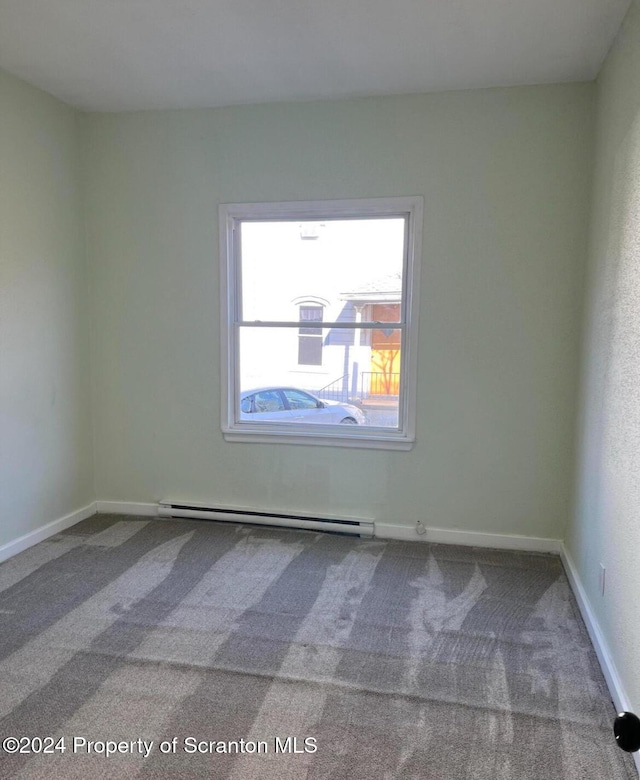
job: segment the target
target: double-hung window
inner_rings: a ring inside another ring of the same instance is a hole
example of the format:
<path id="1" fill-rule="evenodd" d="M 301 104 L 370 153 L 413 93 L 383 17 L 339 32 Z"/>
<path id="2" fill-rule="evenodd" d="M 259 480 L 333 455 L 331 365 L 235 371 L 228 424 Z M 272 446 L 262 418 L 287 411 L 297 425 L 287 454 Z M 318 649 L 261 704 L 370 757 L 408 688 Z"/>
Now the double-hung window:
<path id="1" fill-rule="evenodd" d="M 419 271 L 421 259 L 422 197 L 380 199 L 222 205 L 220 209 L 221 254 L 222 428 L 226 440 L 401 449 L 410 449 L 415 439 Z"/>

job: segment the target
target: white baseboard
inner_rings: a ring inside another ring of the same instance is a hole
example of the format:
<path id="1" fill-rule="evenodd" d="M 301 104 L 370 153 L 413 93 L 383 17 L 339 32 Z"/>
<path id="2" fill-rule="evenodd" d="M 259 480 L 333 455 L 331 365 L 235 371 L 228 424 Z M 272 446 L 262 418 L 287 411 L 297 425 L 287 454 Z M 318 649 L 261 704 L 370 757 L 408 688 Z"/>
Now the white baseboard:
<path id="1" fill-rule="evenodd" d="M 97 505 L 93 502 L 63 517 L 48 523 L 12 541 L 0 546 L 0 562 L 6 560 L 36 544 L 58 533 L 95 514 Z"/>
<path id="2" fill-rule="evenodd" d="M 562 544 L 560 554 L 565 571 L 594 648 L 615 706 L 618 712 L 634 710 L 617 670 L 608 644 L 589 601 L 586 591 L 581 581 L 575 564 L 564 544 Z M 637 768 L 640 775 L 640 753 L 634 753 L 633 757 Z"/>
<path id="3" fill-rule="evenodd" d="M 96 502 L 97 512 L 101 514 L 108 514 L 148 516 L 158 516 L 158 505 L 154 503 L 109 501 L 99 500 Z"/>
<path id="4" fill-rule="evenodd" d="M 417 541 L 481 547 L 499 549 L 559 553 L 563 544 L 560 539 L 541 538 L 510 534 L 500 534 L 449 529 L 434 528 L 426 527 L 426 534 L 418 535 L 413 525 L 401 525 L 387 524 L 375 522 L 375 536 L 382 539 L 393 539 L 407 541 Z"/>

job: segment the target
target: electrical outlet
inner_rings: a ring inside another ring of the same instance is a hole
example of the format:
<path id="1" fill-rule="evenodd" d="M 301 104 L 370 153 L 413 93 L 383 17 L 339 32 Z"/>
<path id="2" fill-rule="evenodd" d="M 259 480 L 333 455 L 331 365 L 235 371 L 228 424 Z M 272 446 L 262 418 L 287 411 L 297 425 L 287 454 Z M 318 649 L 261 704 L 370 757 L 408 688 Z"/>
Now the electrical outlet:
<path id="1" fill-rule="evenodd" d="M 605 590 L 605 580 L 606 570 L 604 565 L 600 562 L 599 571 L 599 589 L 601 596 L 604 596 Z"/>
<path id="2" fill-rule="evenodd" d="M 426 534 L 427 529 L 426 528 L 422 522 L 418 520 L 416 523 L 416 532 L 418 535 L 422 535 Z"/>

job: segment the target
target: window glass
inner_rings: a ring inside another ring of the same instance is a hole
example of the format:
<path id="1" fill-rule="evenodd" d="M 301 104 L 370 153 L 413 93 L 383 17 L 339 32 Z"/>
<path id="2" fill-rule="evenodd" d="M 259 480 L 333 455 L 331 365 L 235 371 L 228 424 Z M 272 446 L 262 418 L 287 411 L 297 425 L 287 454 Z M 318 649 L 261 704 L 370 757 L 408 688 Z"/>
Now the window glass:
<path id="1" fill-rule="evenodd" d="M 275 390 L 267 390 L 256 393 L 253 400 L 253 405 L 256 413 L 276 412 L 285 411 L 283 400 L 279 392 Z"/>
<path id="2" fill-rule="evenodd" d="M 307 336 L 300 336 L 298 346 L 298 365 L 307 365 L 322 366 L 322 338 Z"/>
<path id="3" fill-rule="evenodd" d="M 315 398 L 305 393 L 296 390 L 288 389 L 284 389 L 283 392 L 286 398 L 289 408 L 294 410 L 305 409 L 314 409 L 318 408 L 318 403 Z"/>
<path id="4" fill-rule="evenodd" d="M 297 221 L 285 222 L 244 222 L 240 230 L 242 294 L 240 303 L 243 321 L 295 321 L 303 319 L 302 309 L 314 309 L 313 305 L 305 296 L 321 297 L 329 302 L 324 320 L 356 321 L 372 315 L 371 307 L 362 306 L 359 302 L 392 300 L 397 303 L 402 300 L 406 222 L 404 218 L 327 220 L 317 230 L 317 237 L 311 241 L 301 238 L 301 223 Z"/>

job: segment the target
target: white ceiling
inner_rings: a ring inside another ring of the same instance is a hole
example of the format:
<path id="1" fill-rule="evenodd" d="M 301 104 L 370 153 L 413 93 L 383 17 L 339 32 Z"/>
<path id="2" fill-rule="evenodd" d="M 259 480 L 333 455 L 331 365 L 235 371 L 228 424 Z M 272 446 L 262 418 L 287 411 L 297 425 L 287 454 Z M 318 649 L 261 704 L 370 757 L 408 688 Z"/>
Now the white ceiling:
<path id="1" fill-rule="evenodd" d="M 589 80 L 595 77 L 631 0 L 37 0 L 0 0 L 0 66 L 71 104 L 84 109 L 106 111 L 211 106 L 400 93 L 416 93 L 454 89 Z"/>

